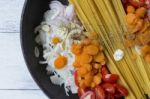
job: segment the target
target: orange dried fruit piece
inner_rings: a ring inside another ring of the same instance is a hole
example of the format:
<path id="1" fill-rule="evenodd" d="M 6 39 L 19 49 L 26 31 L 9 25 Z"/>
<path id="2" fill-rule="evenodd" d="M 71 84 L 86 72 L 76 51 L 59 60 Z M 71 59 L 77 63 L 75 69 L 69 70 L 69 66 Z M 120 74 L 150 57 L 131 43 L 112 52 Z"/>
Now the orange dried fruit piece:
<path id="1" fill-rule="evenodd" d="M 96 86 L 95 82 L 92 82 L 91 84 L 91 88 L 94 88 Z"/>
<path id="2" fill-rule="evenodd" d="M 87 38 L 81 40 L 81 44 L 85 45 L 89 45 L 91 43 L 91 39 Z"/>
<path id="3" fill-rule="evenodd" d="M 144 58 L 146 62 L 150 63 L 150 54 L 147 54 Z"/>
<path id="4" fill-rule="evenodd" d="M 79 87 L 83 89 L 86 89 L 86 85 L 84 84 L 84 80 L 81 80 L 79 83 Z"/>
<path id="5" fill-rule="evenodd" d="M 127 13 L 134 13 L 135 12 L 135 8 L 134 7 L 130 5 L 130 6 L 127 7 Z"/>
<path id="6" fill-rule="evenodd" d="M 74 68 L 78 68 L 82 66 L 81 65 L 79 61 L 75 60 L 73 64 Z"/>
<path id="7" fill-rule="evenodd" d="M 150 25 L 150 23 L 146 21 L 145 23 L 144 21 L 144 24 L 140 31 L 138 32 L 141 33 L 145 32 Z"/>
<path id="8" fill-rule="evenodd" d="M 86 53 L 90 55 L 96 55 L 98 53 L 99 49 L 96 45 L 90 44 L 92 45 L 85 46 L 83 50 L 85 54 Z"/>
<path id="9" fill-rule="evenodd" d="M 73 64 L 74 67 L 77 68 L 81 67 L 81 62 L 80 61 L 81 57 L 80 53 L 79 55 L 75 55 L 75 60 Z"/>
<path id="10" fill-rule="evenodd" d="M 131 13 L 130 13 L 126 15 L 126 22 L 129 24 L 134 24 L 137 19 L 136 15 Z"/>
<path id="11" fill-rule="evenodd" d="M 60 69 L 62 69 L 64 66 L 65 68 L 65 66 L 67 63 L 67 57 L 63 56 L 60 56 L 56 58 L 54 62 L 55 68 Z"/>
<path id="12" fill-rule="evenodd" d="M 150 31 L 148 30 L 146 31 L 142 34 L 141 33 L 140 40 L 143 45 L 144 45 L 149 43 L 150 41 Z"/>
<path id="13" fill-rule="evenodd" d="M 77 70 L 79 75 L 83 76 L 88 73 L 88 72 L 87 68 L 86 68 L 82 66 L 83 67 L 78 68 L 78 70 Z"/>
<path id="14" fill-rule="evenodd" d="M 138 8 L 135 12 L 136 16 L 140 18 L 143 18 L 144 17 L 146 12 L 146 8 L 142 7 Z"/>
<path id="15" fill-rule="evenodd" d="M 90 87 L 93 80 L 93 75 L 90 73 L 89 73 L 85 75 L 84 78 L 84 84 L 88 87 Z"/>
<path id="16" fill-rule="evenodd" d="M 94 45 L 98 47 L 100 46 L 100 42 L 99 44 L 98 40 L 92 40 L 92 45 Z"/>
<path id="17" fill-rule="evenodd" d="M 59 41 L 61 41 L 59 37 L 53 37 L 52 39 L 52 43 L 56 45 L 57 44 L 61 42 Z"/>
<path id="18" fill-rule="evenodd" d="M 92 61 L 93 57 L 92 56 L 85 53 L 82 53 L 81 56 L 81 60 L 80 58 L 81 66 L 83 64 L 90 63 Z"/>
<path id="19" fill-rule="evenodd" d="M 96 62 L 100 63 L 105 61 L 105 57 L 103 53 L 101 52 L 102 53 L 98 53 L 98 54 L 94 56 L 94 62 Z"/>
<path id="20" fill-rule="evenodd" d="M 73 44 L 71 47 L 71 52 L 75 54 L 80 54 L 82 51 L 82 45 L 80 44 Z"/>
<path id="21" fill-rule="evenodd" d="M 150 46 L 149 45 L 145 45 L 141 50 L 141 54 L 144 56 L 147 56 L 145 55 L 150 54 Z"/>
<path id="22" fill-rule="evenodd" d="M 97 85 L 101 83 L 101 78 L 102 78 L 100 74 L 98 74 L 94 76 L 93 79 L 94 83 Z"/>
<path id="23" fill-rule="evenodd" d="M 92 65 L 90 64 L 83 64 L 83 67 L 87 68 L 87 69 L 89 73 L 92 69 Z"/>
<path id="24" fill-rule="evenodd" d="M 97 39 L 98 36 L 96 32 L 91 32 L 90 34 L 89 32 L 88 38 L 93 39 Z"/>

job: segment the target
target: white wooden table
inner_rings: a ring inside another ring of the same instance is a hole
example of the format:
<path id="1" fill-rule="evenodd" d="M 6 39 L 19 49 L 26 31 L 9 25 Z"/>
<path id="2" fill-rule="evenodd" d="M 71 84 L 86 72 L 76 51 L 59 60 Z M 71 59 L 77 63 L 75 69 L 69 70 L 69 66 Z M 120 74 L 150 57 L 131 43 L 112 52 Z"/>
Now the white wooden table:
<path id="1" fill-rule="evenodd" d="M 48 99 L 47 97 L 39 88 L 35 83 L 32 78 L 28 71 L 23 58 L 20 45 L 20 40 L 19 35 L 20 29 L 19 31 L 20 19 L 21 13 L 24 2 L 24 0 L 0 0 L 0 99 Z"/>

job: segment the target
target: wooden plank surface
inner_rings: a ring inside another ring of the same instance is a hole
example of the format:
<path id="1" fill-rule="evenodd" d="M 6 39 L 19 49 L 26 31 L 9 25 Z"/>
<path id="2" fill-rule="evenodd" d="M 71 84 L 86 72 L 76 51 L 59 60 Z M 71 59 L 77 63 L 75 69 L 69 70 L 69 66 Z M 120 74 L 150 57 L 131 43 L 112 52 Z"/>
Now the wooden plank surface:
<path id="1" fill-rule="evenodd" d="M 0 17 L 0 32 L 19 32 L 20 22 L 20 18 L 23 5 L 25 0 L 0 0 L 0 14 L 1 12 Z"/>
<path id="2" fill-rule="evenodd" d="M 0 79 L 1 77 L 0 85 L 0 89 L 39 89 L 35 83 L 34 82 L 30 75 L 24 62 L 24 61 L 21 50 L 20 44 L 19 33 L 0 33 L 0 64 L 1 62 L 0 71 Z"/>
<path id="3" fill-rule="evenodd" d="M 0 99 L 48 99 L 46 95 L 42 92 L 33 80 L 26 66 L 23 58 L 21 49 L 19 36 L 20 28 L 20 19 L 23 6 L 25 0 L 0 0 L 0 64 L 1 62 L 0 69 Z"/>
<path id="4" fill-rule="evenodd" d="M 48 99 L 46 95 L 42 92 L 41 91 L 37 85 L 36 85 L 28 71 L 26 65 L 25 65 L 21 50 L 19 35 L 19 33 L 0 33 L 0 64 L 1 62 L 0 69 L 0 79 L 1 77 L 0 84 L 0 99 Z"/>
<path id="5" fill-rule="evenodd" d="M 0 99 L 49 99 L 45 96 L 44 96 L 42 92 L 38 90 L 0 90 Z"/>

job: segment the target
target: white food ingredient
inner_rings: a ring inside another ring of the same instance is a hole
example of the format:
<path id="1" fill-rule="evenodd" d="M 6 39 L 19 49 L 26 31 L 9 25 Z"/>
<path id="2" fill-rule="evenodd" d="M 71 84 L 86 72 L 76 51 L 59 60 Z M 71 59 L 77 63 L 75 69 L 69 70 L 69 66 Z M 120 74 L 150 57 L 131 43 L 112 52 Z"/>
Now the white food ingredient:
<path id="1" fill-rule="evenodd" d="M 42 30 L 46 32 L 49 32 L 50 31 L 50 27 L 47 25 L 42 25 Z"/>
<path id="2" fill-rule="evenodd" d="M 123 59 L 124 55 L 124 53 L 121 49 L 117 49 L 114 53 L 114 55 L 113 56 L 115 61 L 119 61 Z"/>
<path id="3" fill-rule="evenodd" d="M 44 15 L 44 18 L 40 25 L 36 27 L 34 33 L 38 33 L 37 37 L 35 39 L 36 43 L 37 43 L 43 46 L 43 58 L 46 59 L 42 62 L 39 63 L 43 64 L 47 63 L 47 65 L 46 69 L 48 74 L 50 73 L 54 73 L 55 74 L 54 76 L 50 76 L 50 80 L 51 80 L 53 84 L 60 85 L 64 84 L 64 88 L 66 92 L 67 96 L 69 91 L 70 91 L 75 94 L 76 92 L 77 94 L 77 87 L 75 84 L 73 73 L 74 69 L 73 65 L 72 67 L 73 62 L 75 59 L 74 55 L 70 52 L 70 49 L 69 49 L 73 41 L 72 36 L 75 33 L 82 33 L 83 29 L 83 26 L 81 25 L 74 12 L 74 6 L 72 5 L 67 6 L 63 5 L 58 1 L 52 1 L 50 5 L 50 10 L 46 11 Z M 60 69 L 55 68 L 55 67 L 54 63 L 55 59 L 60 55 L 67 57 L 67 61 L 68 60 L 66 65 L 64 68 Z M 56 44 L 57 45 L 53 44 L 52 40 L 55 36 L 56 37 L 60 38 L 60 43 Z"/>

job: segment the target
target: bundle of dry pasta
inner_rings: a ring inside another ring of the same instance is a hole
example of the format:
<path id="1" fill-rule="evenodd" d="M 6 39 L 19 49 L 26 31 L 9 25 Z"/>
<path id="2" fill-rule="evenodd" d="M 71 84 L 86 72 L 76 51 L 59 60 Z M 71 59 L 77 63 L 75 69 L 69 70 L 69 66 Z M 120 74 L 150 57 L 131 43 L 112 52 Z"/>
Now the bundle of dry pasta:
<path id="1" fill-rule="evenodd" d="M 145 94 L 148 94 L 150 97 L 150 77 L 148 76 L 150 73 L 150 65 L 144 62 L 142 58 L 140 56 L 136 55 L 136 51 L 133 49 L 127 49 L 124 44 L 124 39 L 123 41 L 124 34 L 127 30 L 126 26 L 125 13 L 121 0 L 70 0 L 70 3 L 74 4 L 78 16 L 87 31 L 94 31 L 98 34 L 101 41 L 104 44 L 105 48 L 105 53 L 108 59 L 108 67 L 111 72 L 120 75 L 121 80 L 120 81 L 123 85 L 127 87 L 129 91 L 129 96 L 125 98 L 128 99 L 145 99 Z M 113 57 L 114 53 L 117 49 L 122 49 L 125 55 L 124 58 L 120 61 L 115 61 Z M 135 58 L 135 54 L 136 56 L 136 61 Z"/>

